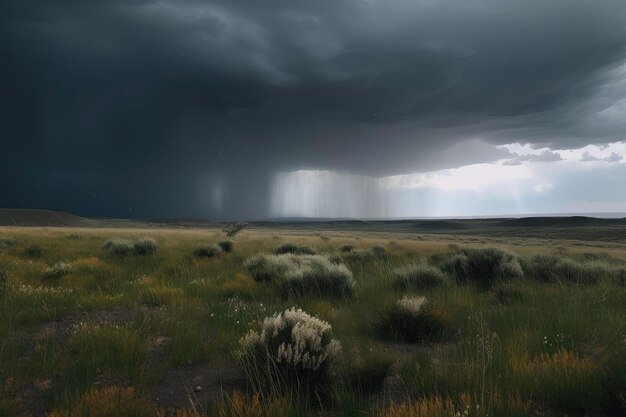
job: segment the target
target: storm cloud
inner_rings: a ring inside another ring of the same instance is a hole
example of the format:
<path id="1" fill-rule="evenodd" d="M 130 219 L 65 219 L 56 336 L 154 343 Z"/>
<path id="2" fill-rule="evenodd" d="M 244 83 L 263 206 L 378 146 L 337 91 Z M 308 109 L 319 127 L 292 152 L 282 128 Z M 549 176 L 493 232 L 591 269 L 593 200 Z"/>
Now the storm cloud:
<path id="1" fill-rule="evenodd" d="M 552 151 L 623 141 L 626 130 L 626 5 L 623 0 L 501 1 L 497 0 L 286 1 L 112 0 L 7 1 L 0 8 L 0 50 L 4 59 L 0 71 L 0 188 L 0 206 L 56 208 L 85 215 L 146 217 L 195 216 L 215 218 L 268 217 L 280 201 L 273 198 L 280 173 L 314 170 L 346 174 L 337 184 L 376 183 L 380 178 L 506 160 L 510 163 L 559 161 Z M 529 144 L 548 153 L 522 156 L 500 146 L 516 142 Z M 378 199 L 368 186 L 354 201 L 373 205 L 381 213 Z"/>

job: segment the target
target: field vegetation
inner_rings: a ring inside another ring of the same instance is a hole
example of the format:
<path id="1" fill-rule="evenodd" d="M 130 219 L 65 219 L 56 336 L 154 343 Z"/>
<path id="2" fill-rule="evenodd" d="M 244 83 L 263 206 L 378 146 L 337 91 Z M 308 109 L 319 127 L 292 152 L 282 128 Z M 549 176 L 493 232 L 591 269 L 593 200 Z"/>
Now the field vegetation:
<path id="1" fill-rule="evenodd" d="M 234 225 L 227 241 L 219 229 L 170 229 L 0 228 L 0 416 L 175 416 L 179 417 L 218 416 L 369 416 L 373 417 L 534 416 L 626 416 L 626 248 L 613 242 L 608 246 L 588 242 L 495 237 L 457 238 L 453 236 L 362 232 L 261 230 Z"/>

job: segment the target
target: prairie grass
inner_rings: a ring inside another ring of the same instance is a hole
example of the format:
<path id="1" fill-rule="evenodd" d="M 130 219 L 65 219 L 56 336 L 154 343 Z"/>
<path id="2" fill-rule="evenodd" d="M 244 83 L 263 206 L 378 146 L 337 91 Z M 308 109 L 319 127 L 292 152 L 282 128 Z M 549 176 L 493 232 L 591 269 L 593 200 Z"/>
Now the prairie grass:
<path id="1" fill-rule="evenodd" d="M 32 404 L 56 417 L 70 415 L 112 415 L 253 416 L 355 416 L 446 415 L 450 412 L 479 416 L 582 415 L 624 415 L 626 319 L 626 251 L 616 243 L 516 238 L 389 233 L 323 232 L 330 239 L 321 239 L 318 231 L 245 229 L 232 239 L 235 249 L 229 253 L 219 248 L 211 258 L 194 256 L 195 249 L 217 247 L 224 235 L 217 229 L 80 229 L 1 228 L 0 236 L 11 236 L 12 243 L 0 250 L 0 377 L 0 417 L 21 415 Z M 332 325 L 332 338 L 341 343 L 342 352 L 333 358 L 333 377 L 324 398 L 304 401 L 304 390 L 282 395 L 256 395 L 250 387 L 238 387 L 243 393 L 224 392 L 209 405 L 157 405 L 147 393 L 166 376 L 182 372 L 194 375 L 208 368 L 238 369 L 234 352 L 240 339 L 267 317 L 295 306 Z M 380 332 L 383 321 L 396 330 L 406 319 L 388 317 L 399 300 L 425 297 L 444 326 L 444 337 L 410 341 L 405 331 Z M 280 240 L 311 248 L 319 255 L 273 254 Z M 148 257 L 135 253 L 134 244 L 149 234 L 159 245 Z M 53 279 L 45 279 L 46 271 L 63 262 L 69 267 Z M 122 255 L 101 247 L 109 238 L 124 247 Z M 385 254 L 376 257 L 372 247 L 384 246 Z"/>

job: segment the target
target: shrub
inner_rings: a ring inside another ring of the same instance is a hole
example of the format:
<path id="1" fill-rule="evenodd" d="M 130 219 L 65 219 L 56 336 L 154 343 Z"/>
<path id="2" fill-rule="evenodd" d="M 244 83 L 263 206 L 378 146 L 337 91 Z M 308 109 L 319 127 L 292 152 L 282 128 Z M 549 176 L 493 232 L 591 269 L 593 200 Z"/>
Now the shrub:
<path id="1" fill-rule="evenodd" d="M 133 244 L 134 252 L 139 255 L 149 255 L 155 253 L 157 249 L 157 243 L 155 239 L 148 237 L 140 239 Z"/>
<path id="2" fill-rule="evenodd" d="M 480 248 L 478 249 L 463 249 L 443 259 L 441 266 L 443 270 L 450 273 L 460 282 L 474 282 L 481 286 L 486 287 L 490 286 L 496 281 L 506 281 L 523 276 L 523 271 L 515 255 L 496 248 Z"/>
<path id="3" fill-rule="evenodd" d="M 442 338 L 446 326 L 443 314 L 439 311 L 428 301 L 426 297 L 415 297 L 413 298 L 404 298 L 398 301 L 392 306 L 384 317 L 382 323 L 381 328 L 383 335 L 395 338 L 409 342 L 419 342 L 433 340 L 438 340 Z"/>
<path id="4" fill-rule="evenodd" d="M 248 226 L 248 223 L 243 221 L 237 221 L 239 222 L 235 222 L 227 223 L 222 230 L 228 238 L 229 237 L 233 237 L 241 231 Z"/>
<path id="5" fill-rule="evenodd" d="M 219 255 L 223 252 L 220 246 L 216 245 L 213 245 L 209 246 L 203 246 L 198 248 L 193 251 L 194 256 L 198 258 L 210 258 L 215 257 Z"/>
<path id="6" fill-rule="evenodd" d="M 46 279 L 57 280 L 69 273 L 71 268 L 71 264 L 62 261 L 58 262 L 51 267 L 48 267 L 44 273 L 44 278 Z"/>
<path id="7" fill-rule="evenodd" d="M 445 286 L 448 282 L 448 278 L 440 269 L 424 264 L 410 264 L 397 269 L 393 273 L 393 285 L 398 289 L 405 289 L 409 288 L 418 289 L 431 288 Z"/>
<path id="8" fill-rule="evenodd" d="M 0 249 L 4 249 L 15 244 L 17 242 L 16 241 L 13 237 L 7 236 L 3 236 L 5 237 L 0 237 Z"/>
<path id="9" fill-rule="evenodd" d="M 371 249 L 369 250 L 363 250 L 355 249 L 350 252 L 350 253 L 353 258 L 359 260 L 366 260 L 374 258 L 374 255 Z"/>
<path id="10" fill-rule="evenodd" d="M 40 258 L 43 254 L 43 250 L 40 246 L 36 245 L 31 245 L 26 248 L 22 251 L 22 256 L 28 258 Z"/>
<path id="11" fill-rule="evenodd" d="M 384 257 L 386 254 L 386 250 L 384 246 L 380 245 L 376 245 L 371 248 L 371 250 L 372 254 L 376 257 Z"/>
<path id="12" fill-rule="evenodd" d="M 359 393 L 370 394 L 378 392 L 382 389 L 386 378 L 393 363 L 393 359 L 387 355 L 381 354 L 375 352 L 367 355 L 361 362 L 353 365 L 348 372 L 348 381 L 351 387 Z"/>
<path id="13" fill-rule="evenodd" d="M 256 392 L 274 393 L 295 388 L 300 393 L 318 393 L 326 390 L 331 380 L 333 363 L 341 351 L 341 345 L 333 336 L 330 324 L 306 313 L 300 309 L 292 308 L 264 319 L 259 331 L 251 330 L 248 334 L 241 338 L 235 355 L 246 376 L 248 381 Z"/>
<path id="14" fill-rule="evenodd" d="M 310 255 L 315 255 L 317 252 L 311 247 L 307 245 L 299 245 L 291 243 L 285 243 L 280 245 L 274 249 L 274 254 L 280 255 L 281 254 L 289 254 Z"/>
<path id="15" fill-rule="evenodd" d="M 1 292 L 6 288 L 8 279 L 7 273 L 4 270 L 0 269 L 0 292 Z"/>
<path id="16" fill-rule="evenodd" d="M 339 248 L 339 251 L 343 253 L 347 253 L 351 252 L 355 249 L 355 245 L 345 244 Z"/>
<path id="17" fill-rule="evenodd" d="M 587 257 L 579 256 L 578 259 L 583 259 L 583 261 L 577 261 L 571 258 L 553 255 L 535 255 L 522 259 L 522 267 L 527 275 L 541 282 L 554 282 L 560 280 L 573 283 L 584 284 L 595 284 L 604 279 L 611 280 L 619 282 L 622 269 L 618 264 L 613 264 L 604 260 L 598 260 L 599 257 L 591 256 Z"/>
<path id="18" fill-rule="evenodd" d="M 102 248 L 110 252 L 111 254 L 122 257 L 132 254 L 134 250 L 134 245 L 130 240 L 117 238 L 113 238 L 107 240 L 102 246 Z"/>
<path id="19" fill-rule="evenodd" d="M 223 240 L 218 242 L 218 246 L 220 247 L 222 251 L 227 253 L 232 251 L 234 247 L 234 242 L 231 240 Z"/>
<path id="20" fill-rule="evenodd" d="M 345 265 L 334 263 L 329 257 L 321 255 L 301 255 L 286 254 L 282 255 L 261 255 L 248 258 L 245 263 L 255 281 L 271 282 L 285 297 L 309 294 L 316 294 L 340 297 L 347 297 L 352 295 L 355 285 L 350 271 Z"/>

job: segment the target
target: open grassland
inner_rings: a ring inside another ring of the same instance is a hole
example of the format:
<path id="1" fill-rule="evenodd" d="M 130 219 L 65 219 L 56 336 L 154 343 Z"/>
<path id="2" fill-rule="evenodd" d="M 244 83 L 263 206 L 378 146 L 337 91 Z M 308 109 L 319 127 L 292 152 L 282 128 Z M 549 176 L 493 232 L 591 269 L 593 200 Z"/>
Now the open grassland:
<path id="1" fill-rule="evenodd" d="M 602 242 L 539 238 L 534 232 L 522 237 L 299 230 L 248 229 L 227 242 L 217 229 L 168 230 L 164 229 L 0 228 L 0 416 L 307 416 L 519 416 L 626 415 L 626 247 L 620 241 Z"/>

